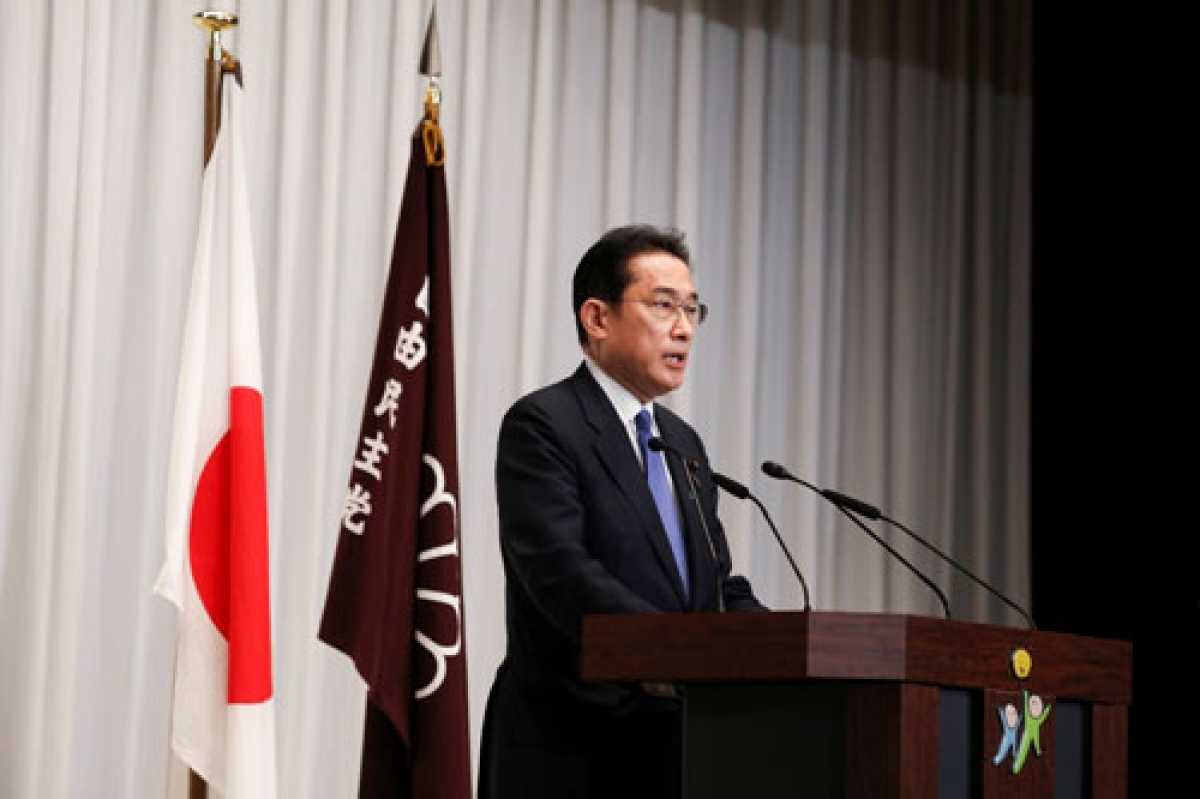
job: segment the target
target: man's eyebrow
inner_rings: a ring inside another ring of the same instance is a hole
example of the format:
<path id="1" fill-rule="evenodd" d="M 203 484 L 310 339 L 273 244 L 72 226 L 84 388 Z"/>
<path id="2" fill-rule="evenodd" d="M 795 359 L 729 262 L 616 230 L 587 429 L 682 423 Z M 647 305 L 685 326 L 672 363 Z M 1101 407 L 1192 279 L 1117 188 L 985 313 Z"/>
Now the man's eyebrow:
<path id="1" fill-rule="evenodd" d="M 681 292 L 676 289 L 668 287 L 656 287 L 651 291 L 655 294 L 660 294 L 669 296 L 673 298 L 678 298 L 681 296 Z M 685 296 L 689 299 L 695 300 L 699 298 L 699 293 L 694 290 Z"/>

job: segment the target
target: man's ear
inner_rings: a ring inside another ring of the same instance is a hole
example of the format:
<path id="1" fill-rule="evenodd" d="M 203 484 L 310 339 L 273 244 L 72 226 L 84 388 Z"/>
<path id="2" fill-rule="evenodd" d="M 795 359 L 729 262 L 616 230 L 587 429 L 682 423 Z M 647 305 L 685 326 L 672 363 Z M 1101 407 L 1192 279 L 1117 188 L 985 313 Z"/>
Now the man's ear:
<path id="1" fill-rule="evenodd" d="M 589 298 L 581 305 L 579 313 L 581 323 L 591 340 L 601 340 L 607 337 L 610 319 L 610 309 L 607 304 L 597 298 Z"/>

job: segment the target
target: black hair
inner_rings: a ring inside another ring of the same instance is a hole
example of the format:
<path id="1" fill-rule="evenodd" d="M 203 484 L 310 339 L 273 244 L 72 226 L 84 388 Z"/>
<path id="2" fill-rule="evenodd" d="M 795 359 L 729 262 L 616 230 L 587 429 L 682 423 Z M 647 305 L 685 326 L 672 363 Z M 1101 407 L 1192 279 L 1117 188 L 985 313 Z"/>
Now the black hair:
<path id="1" fill-rule="evenodd" d="M 629 260 L 644 253 L 661 252 L 671 254 L 690 266 L 690 253 L 682 232 L 672 228 L 661 228 L 646 224 L 634 224 L 610 229 L 585 252 L 574 271 L 572 297 L 578 341 L 582 345 L 587 344 L 587 334 L 580 318 L 580 309 L 589 298 L 596 298 L 611 304 L 619 301 L 632 279 L 629 268 Z"/>

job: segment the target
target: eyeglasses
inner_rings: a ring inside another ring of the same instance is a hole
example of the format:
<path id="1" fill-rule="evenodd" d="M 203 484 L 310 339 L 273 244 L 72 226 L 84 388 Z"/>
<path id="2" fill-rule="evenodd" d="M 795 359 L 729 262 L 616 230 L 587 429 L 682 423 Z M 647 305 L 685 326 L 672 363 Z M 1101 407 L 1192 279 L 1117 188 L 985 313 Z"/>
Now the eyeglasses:
<path id="1" fill-rule="evenodd" d="M 673 320 L 680 311 L 694 327 L 704 323 L 708 315 L 708 305 L 694 300 L 678 300 L 664 295 L 647 300 L 637 299 L 625 299 L 621 302 L 635 302 L 640 303 L 648 307 L 652 316 L 660 321 L 666 322 Z"/>

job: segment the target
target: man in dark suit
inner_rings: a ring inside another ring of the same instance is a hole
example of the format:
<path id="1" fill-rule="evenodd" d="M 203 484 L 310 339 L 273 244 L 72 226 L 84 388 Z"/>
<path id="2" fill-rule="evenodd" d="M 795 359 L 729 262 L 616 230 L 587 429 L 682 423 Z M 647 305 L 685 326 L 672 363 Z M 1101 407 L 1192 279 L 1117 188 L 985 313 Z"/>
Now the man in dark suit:
<path id="1" fill-rule="evenodd" d="M 765 610 L 745 578 L 731 575 L 730 551 L 717 512 L 717 493 L 702 440 L 685 421 L 653 400 L 682 386 L 694 335 L 708 310 L 698 299 L 684 238 L 676 232 L 636 224 L 608 231 L 580 260 L 573 279 L 573 305 L 584 362 L 570 377 L 518 399 L 501 422 L 496 467 L 501 550 L 506 579 L 507 651 L 489 695 L 484 724 L 479 781 L 481 799 L 676 798 L 681 795 L 681 702 L 668 687 L 584 682 L 580 678 L 581 619 L 588 614 Z M 648 484 L 649 472 L 665 464 L 670 474 L 661 512 Z M 675 453 L 648 450 L 641 444 L 649 434 L 661 438 Z M 637 416 L 648 410 L 651 429 L 639 435 Z M 682 528 L 682 540 L 674 547 L 666 530 Z"/>

